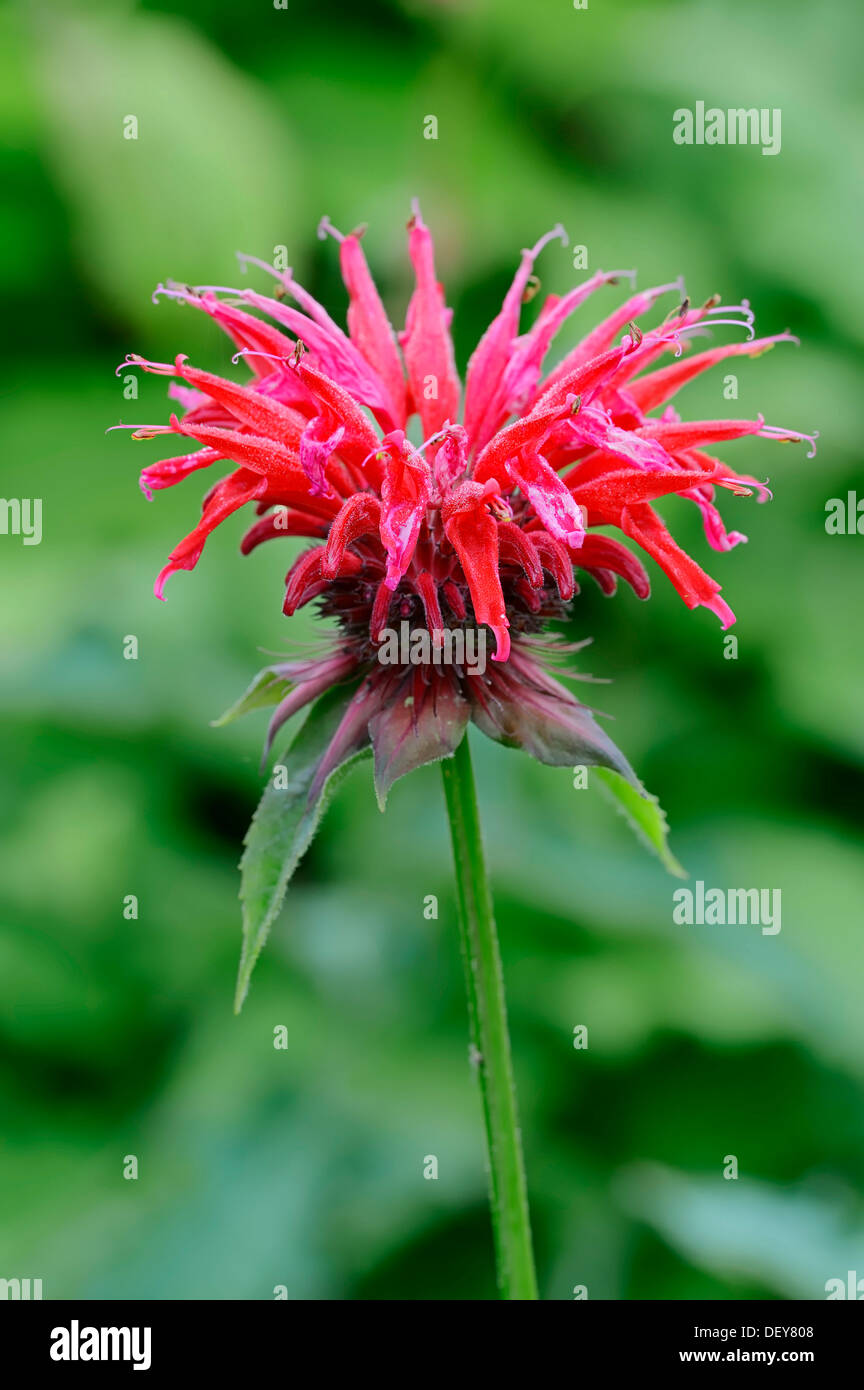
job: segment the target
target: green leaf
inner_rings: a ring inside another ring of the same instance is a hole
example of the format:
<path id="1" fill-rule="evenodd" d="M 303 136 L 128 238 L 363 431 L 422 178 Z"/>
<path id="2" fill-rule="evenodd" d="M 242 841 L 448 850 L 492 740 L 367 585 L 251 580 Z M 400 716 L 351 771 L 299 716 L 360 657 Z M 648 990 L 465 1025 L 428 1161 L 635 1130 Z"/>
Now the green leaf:
<path id="1" fill-rule="evenodd" d="M 668 846 L 668 822 L 657 798 L 647 792 L 640 782 L 636 787 L 617 773 L 604 767 L 595 767 L 591 775 L 598 780 L 603 791 L 629 823 L 637 837 L 653 852 L 657 855 L 666 869 L 677 877 L 686 878 L 687 874 Z"/>
<path id="2" fill-rule="evenodd" d="M 348 772 L 361 758 L 369 755 L 369 748 L 350 751 L 325 779 L 316 797 L 310 801 L 309 793 L 325 754 L 355 692 L 336 687 L 316 701 L 298 733 L 278 760 L 246 835 L 241 863 L 241 900 L 243 907 L 243 941 L 235 999 L 235 1012 L 239 1012 L 247 994 L 252 971 L 281 907 L 290 879 L 313 837 L 332 794 Z"/>
<path id="3" fill-rule="evenodd" d="M 222 727 L 232 722 L 239 717 L 251 711 L 277 704 L 290 689 L 292 684 L 289 679 L 278 674 L 275 668 L 268 667 L 259 672 L 242 696 L 218 718 L 211 721 L 211 727 Z"/>

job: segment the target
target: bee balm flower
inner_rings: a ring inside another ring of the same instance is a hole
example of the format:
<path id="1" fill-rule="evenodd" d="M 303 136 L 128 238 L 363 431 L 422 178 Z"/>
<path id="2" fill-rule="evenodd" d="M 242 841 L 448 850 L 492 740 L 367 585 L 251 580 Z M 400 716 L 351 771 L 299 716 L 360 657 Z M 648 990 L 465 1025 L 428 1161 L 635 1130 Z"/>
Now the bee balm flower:
<path id="1" fill-rule="evenodd" d="M 344 708 L 309 788 L 313 799 L 336 768 L 371 742 L 379 796 L 412 767 L 452 754 L 471 718 L 491 738 L 523 748 L 547 764 L 603 764 L 633 779 L 630 767 L 587 710 L 548 672 L 549 654 L 571 650 L 543 635 L 551 621 L 565 617 L 583 571 L 610 595 L 622 577 L 642 600 L 649 596 L 649 577 L 634 550 L 598 528 L 612 528 L 656 560 L 689 608 L 706 606 L 727 626 L 735 619 L 714 580 L 677 545 L 653 504 L 674 493 L 699 507 L 709 546 L 723 552 L 747 538 L 726 531 L 715 503 L 718 489 L 767 497 L 765 485 L 734 472 L 707 450 L 745 435 L 798 441 L 809 437 L 749 420 L 682 421 L 670 403 L 684 383 L 732 355 L 757 356 L 790 334 L 755 339 L 748 305 L 693 307 L 674 283 L 632 294 L 549 371 L 546 356 L 559 328 L 581 303 L 630 272 L 599 272 L 561 297 L 549 296 L 529 329 L 520 333 L 520 315 L 539 253 L 560 227 L 525 251 L 502 306 L 469 360 L 464 392 L 457 372 L 443 292 L 436 279 L 432 238 L 417 209 L 409 224 L 409 253 L 417 280 L 402 333 L 394 334 L 366 262 L 358 232 L 343 237 L 324 219 L 320 234 L 335 237 L 349 300 L 346 331 L 286 272 L 266 267 L 279 283 L 275 298 L 250 290 L 170 285 L 157 291 L 206 313 L 229 335 L 250 375 L 244 384 L 193 367 L 183 355 L 168 365 L 130 356 L 144 370 L 177 378 L 169 392 L 180 408 L 165 426 L 136 427 L 133 438 L 176 433 L 189 451 L 144 468 L 140 482 L 147 495 L 221 462 L 232 469 L 208 491 L 198 525 L 175 547 L 155 586 L 160 599 L 168 576 L 195 567 L 209 535 L 235 511 L 252 504 L 258 517 L 241 543 L 246 555 L 265 541 L 291 535 L 313 541 L 288 570 L 283 607 L 288 616 L 312 601 L 339 625 L 332 649 L 320 658 L 279 663 L 261 674 L 246 705 L 275 704 L 267 743 L 292 715 L 334 687 L 344 687 Z M 405 622 L 425 631 L 431 662 L 379 660 L 385 640 Z M 490 635 L 495 647 L 488 667 L 445 658 L 447 636 L 468 630 Z M 723 323 L 744 330 L 746 339 L 691 354 L 692 338 Z M 637 327 L 662 296 L 678 290 L 675 308 L 657 327 Z"/>

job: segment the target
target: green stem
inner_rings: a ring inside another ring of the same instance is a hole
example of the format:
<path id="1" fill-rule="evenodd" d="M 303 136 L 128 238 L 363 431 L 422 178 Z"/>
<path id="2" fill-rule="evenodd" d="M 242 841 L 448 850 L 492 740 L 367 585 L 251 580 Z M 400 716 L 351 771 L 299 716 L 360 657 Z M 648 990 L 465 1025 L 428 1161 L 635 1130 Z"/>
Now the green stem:
<path id="1" fill-rule="evenodd" d="M 507 1300 L 534 1300 L 538 1298 L 518 1113 L 506 1013 L 504 986 L 491 894 L 486 873 L 471 758 L 467 734 L 454 755 L 441 763 L 454 855 L 472 1042 L 472 1057 L 479 1077 L 485 1124 L 492 1214 L 500 1294 Z"/>

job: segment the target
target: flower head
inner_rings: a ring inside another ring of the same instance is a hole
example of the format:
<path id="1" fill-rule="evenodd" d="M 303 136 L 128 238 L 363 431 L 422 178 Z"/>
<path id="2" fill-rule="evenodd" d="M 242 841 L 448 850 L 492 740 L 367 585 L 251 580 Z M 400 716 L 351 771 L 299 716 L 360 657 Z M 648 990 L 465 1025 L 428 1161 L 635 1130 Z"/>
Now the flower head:
<path id="1" fill-rule="evenodd" d="M 207 492 L 199 524 L 176 546 L 156 583 L 157 597 L 174 571 L 194 569 L 210 533 L 234 512 L 251 503 L 259 516 L 241 543 L 244 554 L 281 535 L 312 540 L 287 573 L 283 607 L 288 616 L 313 600 L 339 624 L 339 639 L 325 656 L 268 667 L 255 685 L 254 704 L 275 703 L 267 744 L 292 715 L 334 686 L 345 686 L 344 711 L 317 770 L 310 795 L 315 796 L 338 765 L 372 742 L 380 797 L 404 771 L 453 752 L 470 718 L 490 736 L 553 764 L 597 763 L 632 777 L 628 764 L 587 711 L 548 671 L 550 652 L 571 650 L 543 636 L 547 623 L 565 616 L 582 570 L 611 595 L 620 576 L 643 599 L 649 596 L 649 577 L 634 551 L 596 528 L 614 528 L 657 561 L 689 608 L 706 606 L 727 626 L 735 620 L 716 583 L 674 540 L 652 503 L 674 492 L 699 507 L 710 547 L 726 551 L 747 538 L 725 529 L 715 503 L 717 488 L 767 498 L 767 486 L 733 471 L 707 449 L 745 435 L 801 441 L 807 436 L 748 420 L 682 421 L 670 403 L 684 383 L 730 356 L 760 354 L 790 333 L 755 339 L 749 305 L 690 304 L 679 281 L 632 294 L 549 371 L 545 361 L 555 333 L 581 303 L 631 272 L 599 272 L 561 297 L 549 295 L 528 331 L 520 332 L 521 306 L 532 290 L 535 261 L 558 227 L 525 252 L 502 306 L 469 360 L 464 392 L 456 368 L 444 295 L 436 278 L 432 237 L 415 206 L 408 247 L 416 281 L 403 332 L 395 335 L 367 266 L 358 231 L 342 237 L 324 218 L 320 234 L 335 237 L 349 300 L 346 333 L 288 272 L 265 266 L 279 285 L 273 298 L 248 290 L 169 285 L 157 291 L 206 313 L 227 332 L 250 375 L 244 385 L 191 366 L 183 355 L 167 365 L 132 356 L 126 362 L 176 379 L 169 392 L 180 409 L 165 426 L 136 427 L 136 439 L 173 432 L 191 449 L 143 469 L 140 483 L 147 495 L 222 461 L 233 469 Z M 745 339 L 693 353 L 693 339 L 722 323 L 745 331 Z M 468 659 L 453 637 L 490 633 L 494 645 L 490 665 Z M 654 328 L 637 327 L 662 296 L 677 292 L 674 309 Z M 425 635 L 425 643 L 391 645 L 396 632 Z"/>

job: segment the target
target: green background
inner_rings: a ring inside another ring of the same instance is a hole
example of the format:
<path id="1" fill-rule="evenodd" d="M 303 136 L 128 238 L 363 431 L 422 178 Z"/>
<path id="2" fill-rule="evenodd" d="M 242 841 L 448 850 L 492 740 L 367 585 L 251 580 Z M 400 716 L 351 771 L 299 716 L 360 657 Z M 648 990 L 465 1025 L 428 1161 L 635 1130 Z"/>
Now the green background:
<path id="1" fill-rule="evenodd" d="M 737 365 L 739 402 L 722 400 L 722 369 L 680 398 L 685 415 L 752 415 L 821 435 L 818 458 L 759 439 L 720 451 L 740 469 L 771 477 L 773 503 L 723 498 L 725 519 L 751 541 L 725 557 L 707 551 L 695 509 L 673 500 L 664 509 L 676 535 L 719 580 L 737 615 L 738 660 L 727 660 L 714 615 L 688 612 L 656 568 L 651 603 L 582 587 L 571 631 L 596 640 L 582 667 L 615 682 L 588 694 L 617 721 L 609 729 L 669 811 L 676 854 L 708 886 L 782 888 L 783 932 L 672 925 L 672 881 L 595 790 L 574 791 L 569 773 L 473 739 L 500 926 L 543 1297 L 628 1299 L 824 1297 L 825 1280 L 864 1270 L 864 1085 L 862 775 L 861 537 L 825 534 L 825 501 L 859 485 L 860 433 L 855 355 L 861 336 L 860 218 L 849 170 L 861 135 L 859 18 L 852 3 L 566 3 L 273 4 L 194 0 L 182 6 L 105 3 L 12 6 L 0 11 L 4 496 L 44 499 L 42 545 L 0 536 L 3 644 L 0 887 L 0 1277 L 42 1277 L 46 1297 L 269 1299 L 280 1284 L 292 1299 L 485 1298 L 494 1292 L 478 1107 L 469 1068 L 455 907 L 438 769 L 426 768 L 396 787 L 384 817 L 375 808 L 368 766 L 349 779 L 302 866 L 238 1020 L 230 1012 L 239 942 L 237 855 L 257 797 L 264 715 L 211 729 L 265 657 L 309 636 L 313 619 L 279 612 L 291 540 L 239 557 L 240 517 L 214 535 L 195 574 L 174 577 L 161 606 L 151 584 L 173 544 L 194 525 L 204 485 L 196 478 L 146 504 L 136 471 L 169 450 L 103 432 L 110 423 L 165 420 L 164 381 L 145 377 L 133 402 L 112 370 L 128 350 L 227 368 L 225 341 L 187 310 L 148 298 L 160 278 L 236 284 L 235 250 L 268 256 L 283 243 L 302 282 L 343 313 L 335 247 L 314 238 L 322 212 L 345 230 L 368 221 L 366 249 L 397 323 L 410 290 L 404 228 L 414 194 L 435 233 L 461 366 L 499 304 L 521 249 L 560 219 L 595 269 L 638 266 L 641 287 L 685 276 L 692 297 L 750 298 L 761 334 L 791 328 L 803 342 Z M 671 112 L 696 103 L 782 109 L 782 152 L 674 145 Z M 538 266 L 545 291 L 575 282 L 567 251 L 553 245 Z M 559 352 L 618 301 L 608 289 L 559 338 Z M 139 896 L 139 920 L 123 920 L 124 895 Z M 138 636 L 139 660 L 123 660 L 124 636 Z M 124 1156 L 138 1156 L 139 1180 L 123 1180 Z M 439 895 L 438 920 L 423 919 L 425 895 Z M 424 1156 L 438 1157 L 438 1181 L 423 1180 Z M 723 1180 L 725 1155 L 738 1157 L 739 1180 Z M 572 1047 L 577 1024 L 589 1027 L 588 1051 Z M 138 141 L 121 138 L 128 114 L 139 119 Z M 438 141 L 423 139 L 425 116 L 438 116 Z"/>

